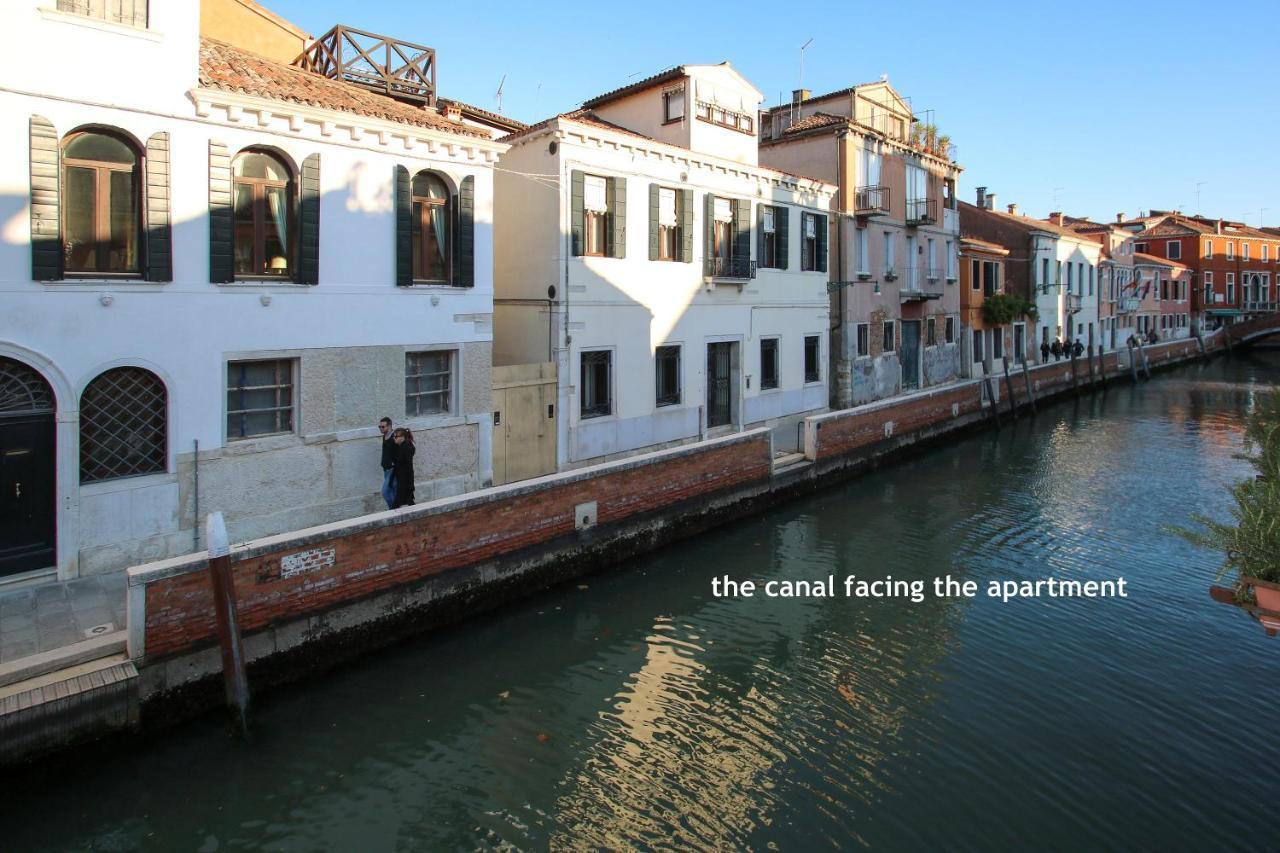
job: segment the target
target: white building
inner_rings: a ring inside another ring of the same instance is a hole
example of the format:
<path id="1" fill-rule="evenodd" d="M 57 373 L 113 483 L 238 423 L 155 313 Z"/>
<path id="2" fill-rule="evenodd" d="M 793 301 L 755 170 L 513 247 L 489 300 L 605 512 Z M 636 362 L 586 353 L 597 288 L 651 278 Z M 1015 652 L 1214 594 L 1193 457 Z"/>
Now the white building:
<path id="1" fill-rule="evenodd" d="M 583 107 L 502 139 L 511 145 L 496 179 L 495 234 L 495 365 L 555 361 L 558 405 L 556 463 L 561 468 L 762 424 L 775 426 L 778 446 L 794 446 L 796 420 L 827 406 L 827 216 L 834 185 L 758 167 L 755 120 L 763 95 L 726 64 L 681 66 L 586 102 Z"/>
<path id="2" fill-rule="evenodd" d="M 1103 248 L 1100 243 L 1053 223 L 1029 220 L 1037 224 L 1032 233 L 1032 247 L 1035 299 L 1040 329 L 1039 342 L 1052 342 L 1056 336 L 1065 344 L 1078 342 L 1086 348 L 1095 347 L 1103 341 L 1099 327 L 1098 293 L 1099 289 L 1098 268 Z"/>
<path id="3" fill-rule="evenodd" d="M 201 37 L 199 4 L 183 0 L 67 4 L 54 0 L 10 4 L 0 42 L 6 61 L 0 93 L 0 229 L 0 447 L 0 494 L 17 495 L 0 521 L 0 582 L 108 571 L 194 549 L 198 518 L 220 509 L 238 541 L 382 508 L 377 419 L 386 415 L 417 433 L 418 500 L 478 487 L 488 479 L 491 421 L 492 171 L 503 144 L 427 109 Z"/>

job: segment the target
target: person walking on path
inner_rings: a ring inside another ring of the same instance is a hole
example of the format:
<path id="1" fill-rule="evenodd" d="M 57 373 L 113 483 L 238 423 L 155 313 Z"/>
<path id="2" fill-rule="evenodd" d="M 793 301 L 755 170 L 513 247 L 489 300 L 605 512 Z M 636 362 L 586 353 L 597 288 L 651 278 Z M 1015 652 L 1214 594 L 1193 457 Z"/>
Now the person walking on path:
<path id="1" fill-rule="evenodd" d="M 1055 361 L 1059 361 L 1063 354 L 1063 346 L 1060 338 L 1055 338 L 1051 347 L 1051 351 Z"/>
<path id="2" fill-rule="evenodd" d="M 393 509 L 414 504 L 414 472 L 413 461 L 415 450 L 412 434 L 407 428 L 397 428 L 393 433 L 394 449 L 394 461 L 395 495 Z"/>
<path id="3" fill-rule="evenodd" d="M 1072 347 L 1072 353 L 1077 359 L 1081 356 L 1084 350 L 1084 346 L 1079 338 L 1077 338 Z"/>
<path id="4" fill-rule="evenodd" d="M 381 467 L 383 471 L 383 480 L 381 490 L 381 495 L 388 509 L 394 508 L 394 504 L 396 492 L 396 482 L 394 474 L 395 448 L 393 437 L 392 422 L 389 417 L 382 417 L 377 426 L 382 437 L 381 450 Z"/>
<path id="5" fill-rule="evenodd" d="M 1048 361 L 1051 350 L 1050 346 L 1046 340 L 1043 340 L 1040 346 L 1041 359 L 1041 363 L 1047 363 Z"/>

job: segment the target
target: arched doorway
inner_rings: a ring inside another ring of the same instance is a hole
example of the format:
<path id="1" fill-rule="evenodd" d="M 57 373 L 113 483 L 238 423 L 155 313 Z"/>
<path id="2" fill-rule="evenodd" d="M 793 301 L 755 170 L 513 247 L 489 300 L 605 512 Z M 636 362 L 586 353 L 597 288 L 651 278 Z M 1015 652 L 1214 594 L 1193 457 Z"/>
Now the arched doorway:
<path id="1" fill-rule="evenodd" d="M 56 562 L 55 535 L 55 397 L 49 385 L 41 375 L 30 366 L 9 358 L 0 357 L 0 577 L 53 566 Z"/>

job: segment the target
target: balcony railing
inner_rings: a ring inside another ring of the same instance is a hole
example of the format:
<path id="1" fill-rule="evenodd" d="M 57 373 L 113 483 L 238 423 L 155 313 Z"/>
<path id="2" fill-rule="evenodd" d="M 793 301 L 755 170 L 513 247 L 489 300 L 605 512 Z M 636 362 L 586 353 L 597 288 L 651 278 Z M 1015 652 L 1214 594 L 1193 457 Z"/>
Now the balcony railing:
<path id="1" fill-rule="evenodd" d="M 436 54 L 432 48 L 402 41 L 338 24 L 314 42 L 297 62 L 302 68 L 330 78 L 363 86 L 396 98 L 434 105 L 436 92 Z"/>
<path id="2" fill-rule="evenodd" d="M 704 276 L 712 278 L 745 280 L 756 278 L 757 263 L 746 258 L 726 258 L 713 256 L 704 259 Z"/>
<path id="3" fill-rule="evenodd" d="M 1066 294 L 1066 310 L 1068 314 L 1072 314 L 1079 313 L 1082 309 L 1082 296 L 1077 294 Z"/>
<path id="4" fill-rule="evenodd" d="M 1277 303 L 1272 301 L 1246 301 L 1243 306 L 1243 310 L 1247 312 L 1256 312 L 1261 313 L 1277 311 Z"/>
<path id="5" fill-rule="evenodd" d="M 943 295 L 943 288 L 941 284 L 941 270 L 927 267 L 908 267 L 903 271 L 903 277 L 899 286 L 899 297 L 903 301 L 940 299 Z"/>
<path id="6" fill-rule="evenodd" d="M 911 199 L 907 200 L 906 219 L 906 224 L 910 226 L 915 225 L 925 225 L 937 223 L 936 199 L 922 198 L 920 199 Z"/>
<path id="7" fill-rule="evenodd" d="M 1119 300 L 1118 305 L 1118 311 L 1121 313 L 1132 313 L 1138 311 L 1139 299 L 1135 297 L 1124 297 Z"/>
<path id="8" fill-rule="evenodd" d="M 891 199 L 890 188 L 885 186 L 864 186 L 857 189 L 855 196 L 856 213 L 863 215 L 874 215 L 885 214 L 889 212 Z"/>

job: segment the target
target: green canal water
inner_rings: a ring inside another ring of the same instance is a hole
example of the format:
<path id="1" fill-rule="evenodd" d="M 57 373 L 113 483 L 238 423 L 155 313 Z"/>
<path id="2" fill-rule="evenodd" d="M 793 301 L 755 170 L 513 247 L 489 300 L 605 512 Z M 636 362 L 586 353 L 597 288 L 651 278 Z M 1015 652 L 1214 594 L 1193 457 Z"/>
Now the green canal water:
<path id="1" fill-rule="evenodd" d="M 1037 419 L 968 438 L 593 577 L 259 699 L 252 743 L 232 741 L 217 715 L 108 754 L 56 778 L 5 786 L 0 846 L 7 850 L 91 849 L 220 850 L 426 850 L 611 848 L 977 850 L 1074 849 L 1275 849 L 1280 757 L 1273 730 L 1280 699 L 1280 645 L 1242 612 L 1209 600 L 1216 559 L 1161 531 L 1197 510 L 1221 516 L 1229 506 L 1223 487 L 1249 470 L 1234 457 L 1252 395 L 1280 377 L 1280 352 L 1181 368 L 1142 385 L 1043 408 Z M 1129 598 L 998 600 L 716 599 L 710 581 L 726 574 L 737 580 L 865 577 L 931 581 L 938 574 L 968 580 L 1126 578 Z"/>

